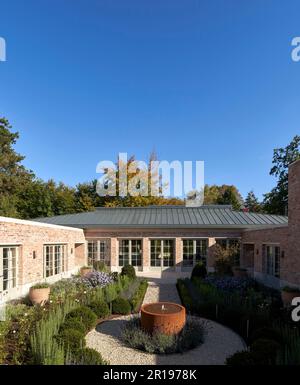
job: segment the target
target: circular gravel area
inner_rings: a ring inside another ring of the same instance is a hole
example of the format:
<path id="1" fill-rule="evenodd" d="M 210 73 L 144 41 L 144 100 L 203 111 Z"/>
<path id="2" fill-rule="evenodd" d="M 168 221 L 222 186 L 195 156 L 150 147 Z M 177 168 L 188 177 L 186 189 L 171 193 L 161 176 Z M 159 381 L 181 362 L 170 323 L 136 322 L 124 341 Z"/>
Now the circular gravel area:
<path id="1" fill-rule="evenodd" d="M 195 317 L 200 320 L 204 320 L 206 324 L 206 332 L 203 344 L 196 348 L 182 354 L 172 354 L 166 355 L 145 353 L 125 346 L 120 340 L 121 331 L 124 324 L 131 316 L 121 316 L 98 324 L 96 328 L 87 334 L 86 338 L 87 346 L 95 349 L 100 352 L 103 358 L 109 361 L 111 365 L 223 365 L 227 357 L 237 352 L 246 348 L 245 344 L 241 337 L 231 330 L 215 322 Z"/>

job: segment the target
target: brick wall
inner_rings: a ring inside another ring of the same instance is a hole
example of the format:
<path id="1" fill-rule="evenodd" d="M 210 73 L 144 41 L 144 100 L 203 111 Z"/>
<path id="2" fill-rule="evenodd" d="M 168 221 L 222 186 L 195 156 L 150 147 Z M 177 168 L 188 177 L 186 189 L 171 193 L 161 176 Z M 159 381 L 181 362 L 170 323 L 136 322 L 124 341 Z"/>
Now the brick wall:
<path id="1" fill-rule="evenodd" d="M 42 224 L 29 221 L 25 221 L 8 218 L 0 217 L 0 246 L 11 245 L 11 246 L 18 245 L 18 250 L 17 277 L 18 289 L 12 290 L 18 294 L 23 294 L 31 285 L 44 279 L 44 253 L 43 248 L 45 244 L 65 244 L 67 255 L 66 262 L 67 270 L 64 274 L 60 274 L 48 279 L 51 280 L 57 280 L 71 272 L 78 270 L 78 268 L 86 263 L 85 246 L 85 239 L 83 230 L 51 225 Z M 9 292 L 3 294 L 9 296 Z"/>
<path id="2" fill-rule="evenodd" d="M 242 243 L 253 243 L 255 248 L 254 253 L 254 272 L 257 277 L 261 277 L 263 280 L 268 279 L 263 276 L 262 267 L 262 244 L 278 244 L 281 250 L 280 265 L 280 282 L 277 283 L 282 286 L 287 284 L 291 285 L 300 286 L 300 160 L 291 165 L 289 169 L 289 195 L 288 199 L 289 205 L 289 213 L 288 211 L 289 221 L 288 226 L 278 228 L 259 230 L 245 231 L 242 236 Z"/>

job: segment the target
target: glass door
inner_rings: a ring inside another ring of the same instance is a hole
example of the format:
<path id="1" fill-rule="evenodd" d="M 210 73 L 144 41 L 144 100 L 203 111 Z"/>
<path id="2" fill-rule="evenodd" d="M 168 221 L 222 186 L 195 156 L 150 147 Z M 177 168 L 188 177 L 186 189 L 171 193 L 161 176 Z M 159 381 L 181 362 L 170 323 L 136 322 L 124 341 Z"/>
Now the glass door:
<path id="1" fill-rule="evenodd" d="M 17 286 L 17 247 L 12 247 L 8 246 L 2 247 L 0 245 L 0 291 L 9 291 Z"/>
<path id="2" fill-rule="evenodd" d="M 151 267 L 155 268 L 166 269 L 170 267 L 174 267 L 174 241 L 172 240 L 165 239 L 163 240 L 151 240 Z"/>

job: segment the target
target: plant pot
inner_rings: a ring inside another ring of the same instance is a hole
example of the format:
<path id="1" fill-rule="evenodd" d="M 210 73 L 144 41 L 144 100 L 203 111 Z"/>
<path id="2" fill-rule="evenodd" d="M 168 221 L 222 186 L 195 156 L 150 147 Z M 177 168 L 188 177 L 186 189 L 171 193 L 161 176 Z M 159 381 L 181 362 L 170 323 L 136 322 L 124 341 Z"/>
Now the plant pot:
<path id="1" fill-rule="evenodd" d="M 80 276 L 83 277 L 92 272 L 94 270 L 91 268 L 84 268 L 86 267 L 80 269 Z"/>
<path id="2" fill-rule="evenodd" d="M 247 278 L 248 276 L 248 274 L 247 270 L 241 269 L 233 269 L 233 270 L 234 277 L 241 278 Z"/>
<path id="3" fill-rule="evenodd" d="M 38 305 L 42 305 L 45 303 L 49 300 L 50 291 L 50 287 L 46 287 L 48 288 L 30 288 L 29 293 L 29 298 L 33 305 L 40 304 Z"/>
<path id="4" fill-rule="evenodd" d="M 300 297 L 300 292 L 296 290 L 294 291 L 286 291 L 282 290 L 281 293 L 282 303 L 283 301 L 284 306 L 291 306 L 293 298 L 298 297 Z"/>

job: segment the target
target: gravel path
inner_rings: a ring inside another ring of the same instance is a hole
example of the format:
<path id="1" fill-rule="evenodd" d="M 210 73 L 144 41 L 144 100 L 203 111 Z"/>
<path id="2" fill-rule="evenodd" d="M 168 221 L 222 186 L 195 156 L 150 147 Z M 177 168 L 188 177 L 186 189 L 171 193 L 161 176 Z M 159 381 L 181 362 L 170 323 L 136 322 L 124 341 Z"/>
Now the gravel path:
<path id="1" fill-rule="evenodd" d="M 231 330 L 215 322 L 195 317 L 200 322 L 206 322 L 206 333 L 204 343 L 198 347 L 183 354 L 162 355 L 145 353 L 124 346 L 120 340 L 120 336 L 122 328 L 126 322 L 132 316 L 123 316 L 101 323 L 86 336 L 87 346 L 95 349 L 100 352 L 103 358 L 109 361 L 111 365 L 205 365 L 223 365 L 227 357 L 238 351 L 245 349 L 245 345 L 242 339 L 235 333 Z M 168 301 L 180 303 L 177 291 L 174 284 L 165 284 L 149 282 L 149 286 L 143 302 L 146 303 L 161 301 Z"/>

